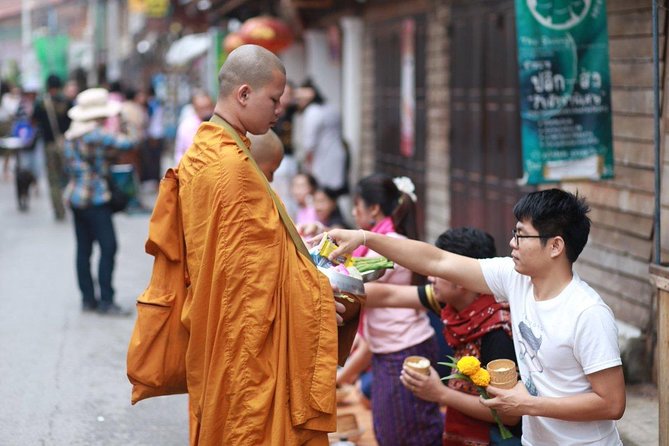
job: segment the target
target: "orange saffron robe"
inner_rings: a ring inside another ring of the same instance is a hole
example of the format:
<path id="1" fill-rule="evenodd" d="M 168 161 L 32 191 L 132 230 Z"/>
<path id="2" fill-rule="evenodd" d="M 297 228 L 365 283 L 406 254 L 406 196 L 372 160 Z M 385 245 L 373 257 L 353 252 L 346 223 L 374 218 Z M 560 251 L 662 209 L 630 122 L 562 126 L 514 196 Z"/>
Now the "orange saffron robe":
<path id="1" fill-rule="evenodd" d="M 335 387 L 338 342 L 333 293 L 326 277 L 318 272 L 310 260 L 298 252 L 284 226 L 264 181 L 245 154 L 223 128 L 208 122 L 201 125 L 191 146 L 179 164 L 180 197 L 191 285 L 181 318 L 190 333 L 186 362 L 191 414 L 191 446 L 328 445 L 327 432 L 336 430 L 336 410 Z M 249 139 L 242 137 L 248 148 Z"/>

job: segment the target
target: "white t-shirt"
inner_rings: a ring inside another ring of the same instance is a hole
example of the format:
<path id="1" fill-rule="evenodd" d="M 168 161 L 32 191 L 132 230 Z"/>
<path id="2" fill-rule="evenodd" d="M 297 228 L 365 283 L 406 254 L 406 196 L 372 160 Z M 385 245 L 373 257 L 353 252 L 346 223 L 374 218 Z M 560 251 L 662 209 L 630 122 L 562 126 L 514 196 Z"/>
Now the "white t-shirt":
<path id="1" fill-rule="evenodd" d="M 498 301 L 508 301 L 510 305 L 514 344 L 519 363 L 521 377 L 531 395 L 546 397 L 565 397 L 585 393 L 592 390 L 586 375 L 622 364 L 617 340 L 617 329 L 612 312 L 597 293 L 574 273 L 572 281 L 557 297 L 543 301 L 535 301 L 531 279 L 515 271 L 513 259 L 507 257 L 479 260 L 486 282 Z M 595 445 L 622 445 L 614 420 L 580 422 L 564 421 L 547 417 L 524 416 L 522 444 L 532 446 Z"/>

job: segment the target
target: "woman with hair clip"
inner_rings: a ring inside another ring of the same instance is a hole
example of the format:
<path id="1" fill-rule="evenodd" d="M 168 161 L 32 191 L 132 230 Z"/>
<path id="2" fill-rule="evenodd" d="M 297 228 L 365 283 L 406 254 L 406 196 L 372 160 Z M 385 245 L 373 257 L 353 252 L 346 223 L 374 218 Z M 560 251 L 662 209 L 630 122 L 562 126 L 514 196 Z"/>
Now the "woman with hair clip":
<path id="1" fill-rule="evenodd" d="M 399 378 L 404 359 L 408 356 L 421 355 L 436 363 L 438 349 L 434 330 L 425 311 L 401 308 L 370 308 L 365 310 L 361 325 L 361 333 L 371 354 L 372 372 L 372 410 L 374 431 L 379 444 L 386 446 L 419 446 L 442 445 L 443 419 L 437 404 L 416 397 L 402 385 Z M 359 181 L 354 194 L 354 205 L 352 213 L 358 228 L 398 238 L 417 238 L 414 186 L 410 179 L 405 177 L 395 179 L 383 174 L 374 174 Z M 354 353 L 344 368 L 340 370 L 338 382 L 345 382 L 349 376 L 357 376 L 366 366 L 364 358 L 370 356 L 363 348 Z M 412 272 L 396 264 L 394 269 L 386 272 L 379 282 L 402 285 L 413 284 Z M 361 245 L 352 255 L 356 257 L 373 257 L 379 255 Z"/>

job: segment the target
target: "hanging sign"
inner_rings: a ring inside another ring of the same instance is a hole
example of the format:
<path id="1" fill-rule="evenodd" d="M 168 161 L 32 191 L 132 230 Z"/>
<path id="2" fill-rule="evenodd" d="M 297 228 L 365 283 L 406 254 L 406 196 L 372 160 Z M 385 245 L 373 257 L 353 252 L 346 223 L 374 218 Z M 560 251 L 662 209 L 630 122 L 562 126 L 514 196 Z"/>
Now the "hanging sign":
<path id="1" fill-rule="evenodd" d="M 55 74 L 62 80 L 67 79 L 69 74 L 68 67 L 69 37 L 62 34 L 60 35 L 53 35 L 37 37 L 33 41 L 33 47 L 40 65 L 42 82 L 41 85 L 45 85 L 46 80 L 50 74 Z"/>
<path id="2" fill-rule="evenodd" d="M 517 33 L 524 180 L 528 184 L 584 179 L 600 180 L 613 177 L 613 159 L 609 59 L 606 9 L 605 0 L 515 0 Z"/>
<path id="3" fill-rule="evenodd" d="M 170 0 L 144 0 L 145 12 L 148 17 L 155 18 L 163 18 L 167 17 L 170 13 L 171 3 L 170 5 Z"/>

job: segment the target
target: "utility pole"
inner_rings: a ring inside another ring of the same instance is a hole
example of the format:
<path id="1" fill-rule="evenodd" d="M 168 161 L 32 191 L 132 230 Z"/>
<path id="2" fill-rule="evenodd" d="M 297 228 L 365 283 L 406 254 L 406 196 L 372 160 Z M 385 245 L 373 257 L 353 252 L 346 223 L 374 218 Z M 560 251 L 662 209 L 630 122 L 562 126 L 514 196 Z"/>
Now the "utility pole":
<path id="1" fill-rule="evenodd" d="M 29 55 L 31 51 L 32 38 L 31 21 L 31 14 L 32 0 L 21 0 L 21 39 L 22 47 L 21 70 L 21 74 L 24 81 L 27 74 L 31 69 Z"/>
<path id="2" fill-rule="evenodd" d="M 90 46 L 90 61 L 91 65 L 88 73 L 88 77 L 87 81 L 89 86 L 98 86 L 97 59 L 97 41 L 96 34 L 97 16 L 98 0 L 88 0 L 88 12 L 86 32 L 86 39 Z"/>
<path id="3" fill-rule="evenodd" d="M 121 68 L 119 55 L 121 42 L 120 15 L 120 0 L 108 0 L 107 7 L 107 12 L 106 16 L 107 20 L 106 26 L 107 30 L 106 34 L 107 72 L 107 80 L 112 81 L 119 80 L 121 76 Z"/>

